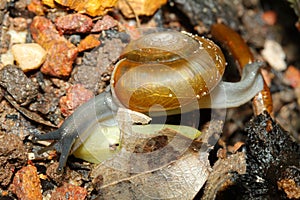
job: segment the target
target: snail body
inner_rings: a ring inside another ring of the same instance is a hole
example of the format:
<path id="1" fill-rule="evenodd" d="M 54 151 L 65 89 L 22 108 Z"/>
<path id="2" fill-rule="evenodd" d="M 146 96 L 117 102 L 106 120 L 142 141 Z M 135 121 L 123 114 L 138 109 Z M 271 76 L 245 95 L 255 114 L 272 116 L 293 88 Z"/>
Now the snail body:
<path id="1" fill-rule="evenodd" d="M 202 37 L 195 36 L 185 33 L 170 31 L 149 34 L 129 43 L 120 58 L 113 72 L 110 85 L 111 91 L 107 91 L 98 95 L 79 107 L 63 124 L 58 130 L 42 135 L 35 136 L 37 140 L 42 140 L 53 139 L 58 140 L 54 146 L 61 154 L 58 170 L 62 170 L 66 162 L 67 156 L 78 148 L 86 139 L 92 130 L 97 126 L 109 127 L 117 125 L 114 115 L 118 107 L 125 107 L 132 110 L 145 113 L 172 114 L 189 111 L 201 108 L 219 108 L 236 107 L 248 101 L 258 92 L 262 89 L 263 85 L 262 79 L 258 71 L 260 64 L 256 63 L 250 64 L 244 68 L 242 75 L 241 81 L 234 83 L 225 82 L 221 80 L 226 64 L 225 59 L 219 47 L 211 41 Z"/>

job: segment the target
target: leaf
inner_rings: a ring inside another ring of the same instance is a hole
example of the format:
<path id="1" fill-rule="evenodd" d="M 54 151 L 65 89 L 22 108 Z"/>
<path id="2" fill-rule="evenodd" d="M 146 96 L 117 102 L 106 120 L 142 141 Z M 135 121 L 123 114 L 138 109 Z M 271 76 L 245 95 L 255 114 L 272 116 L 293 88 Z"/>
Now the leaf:
<path id="1" fill-rule="evenodd" d="M 197 140 L 192 140 L 200 135 L 189 133 L 191 134 L 184 135 L 170 128 L 162 128 L 167 125 L 161 125 L 162 130 L 152 132 L 152 130 L 147 134 L 138 132 L 142 129 L 137 130 L 129 122 L 128 118 L 124 118 L 124 121 L 119 119 L 119 125 L 122 132 L 121 148 L 120 152 L 110 159 L 106 160 L 100 164 L 93 170 L 91 175 L 94 179 L 93 182 L 99 193 L 99 199 L 192 199 L 202 187 L 207 179 L 210 169 L 208 158 L 208 148 L 199 149 L 191 147 L 199 147 L 202 143 Z M 188 126 L 188 131 L 198 130 Z M 185 128 L 182 128 L 183 132 L 187 132 Z"/>
<path id="2" fill-rule="evenodd" d="M 92 175 L 95 176 L 94 184 L 99 185 L 98 189 L 101 193 L 100 197 L 104 199 L 192 199 L 202 187 L 206 180 L 209 174 L 209 169 L 207 160 L 203 161 L 199 160 L 199 153 L 188 150 L 182 157 L 169 163 L 170 164 L 152 170 L 139 173 L 129 173 L 125 171 L 118 170 L 117 165 L 126 165 L 126 163 L 115 163 L 114 167 L 108 166 L 112 163 L 102 163 L 93 171 Z M 204 152 L 207 158 L 208 154 Z M 111 162 L 115 162 L 112 159 Z"/>

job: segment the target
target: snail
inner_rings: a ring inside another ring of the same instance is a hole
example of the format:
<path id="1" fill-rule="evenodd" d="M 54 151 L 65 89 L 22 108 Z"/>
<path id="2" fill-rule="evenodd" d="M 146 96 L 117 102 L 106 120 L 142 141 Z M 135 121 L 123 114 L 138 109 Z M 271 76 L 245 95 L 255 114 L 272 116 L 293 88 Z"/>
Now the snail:
<path id="1" fill-rule="evenodd" d="M 248 65 L 244 68 L 240 81 L 235 83 L 221 81 L 225 69 L 226 63 L 223 53 L 215 43 L 208 39 L 184 32 L 168 31 L 151 33 L 129 43 L 125 48 L 118 62 L 115 66 L 111 79 L 110 90 L 104 92 L 91 99 L 86 103 L 82 105 L 69 117 L 65 121 L 60 128 L 52 132 L 45 134 L 36 136 L 36 140 L 57 140 L 50 148 L 54 148 L 61 153 L 58 170 L 61 171 L 65 165 L 69 154 L 74 152 L 88 137 L 91 132 L 100 126 L 102 131 L 108 131 L 112 127 L 116 127 L 117 123 L 114 117 L 118 107 L 125 107 L 134 111 L 156 115 L 174 114 L 202 108 L 223 108 L 240 106 L 248 101 L 263 88 L 263 80 L 258 70 L 261 64 L 254 62 Z"/>

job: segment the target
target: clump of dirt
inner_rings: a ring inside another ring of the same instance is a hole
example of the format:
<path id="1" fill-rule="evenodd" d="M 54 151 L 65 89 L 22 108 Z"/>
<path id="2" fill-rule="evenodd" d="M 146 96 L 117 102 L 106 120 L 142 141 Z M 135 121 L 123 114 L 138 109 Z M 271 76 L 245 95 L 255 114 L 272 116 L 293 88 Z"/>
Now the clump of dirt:
<path id="1" fill-rule="evenodd" d="M 19 137 L 13 134 L 7 134 L 1 131 L 0 132 L 0 145 L 1 143 L 0 152 L 0 184 L 2 187 L 6 187 L 10 184 L 15 171 L 16 171 L 22 166 L 26 164 L 27 158 L 27 149 L 24 147 L 23 142 Z"/>

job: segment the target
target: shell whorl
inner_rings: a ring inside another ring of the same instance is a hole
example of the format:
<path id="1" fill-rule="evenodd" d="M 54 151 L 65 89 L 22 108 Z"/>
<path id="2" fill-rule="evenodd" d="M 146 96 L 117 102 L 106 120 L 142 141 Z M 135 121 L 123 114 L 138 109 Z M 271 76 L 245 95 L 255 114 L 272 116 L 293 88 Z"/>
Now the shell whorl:
<path id="1" fill-rule="evenodd" d="M 225 59 L 220 49 L 210 40 L 200 37 L 180 32 L 170 31 L 149 34 L 129 43 L 120 58 L 121 58 L 114 69 L 112 81 L 113 94 L 120 102 L 124 106 L 136 111 L 143 112 L 149 112 L 149 108 L 153 111 L 170 110 L 185 106 L 197 102 L 198 99 L 207 94 L 218 84 L 223 74 L 225 66 Z"/>

